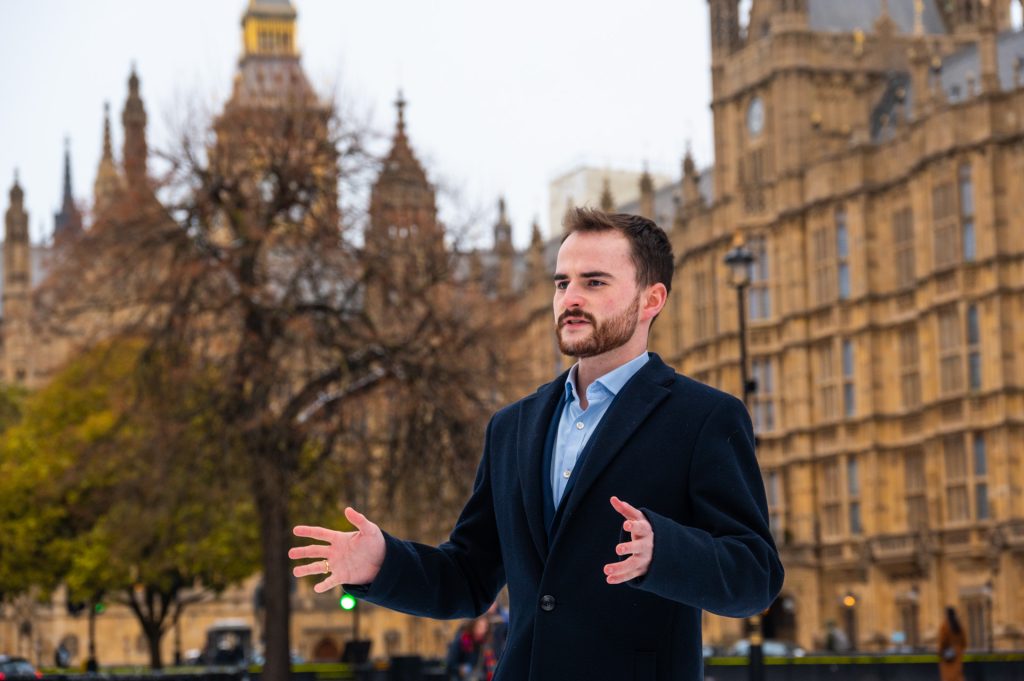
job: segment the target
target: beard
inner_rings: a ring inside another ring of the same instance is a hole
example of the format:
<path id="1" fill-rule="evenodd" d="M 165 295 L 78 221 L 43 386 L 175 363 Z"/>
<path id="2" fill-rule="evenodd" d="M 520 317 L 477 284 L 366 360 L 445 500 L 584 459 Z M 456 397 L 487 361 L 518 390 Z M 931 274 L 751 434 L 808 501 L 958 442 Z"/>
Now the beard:
<path id="1" fill-rule="evenodd" d="M 639 323 L 637 317 L 639 309 L 640 296 L 639 293 L 625 311 L 599 323 L 590 313 L 579 310 L 567 310 L 560 315 L 556 324 L 556 332 L 560 351 L 569 357 L 582 358 L 597 356 L 621 347 L 631 339 Z M 577 340 L 569 340 L 563 337 L 562 331 L 568 319 L 583 319 L 590 323 L 592 330 L 590 335 Z"/>

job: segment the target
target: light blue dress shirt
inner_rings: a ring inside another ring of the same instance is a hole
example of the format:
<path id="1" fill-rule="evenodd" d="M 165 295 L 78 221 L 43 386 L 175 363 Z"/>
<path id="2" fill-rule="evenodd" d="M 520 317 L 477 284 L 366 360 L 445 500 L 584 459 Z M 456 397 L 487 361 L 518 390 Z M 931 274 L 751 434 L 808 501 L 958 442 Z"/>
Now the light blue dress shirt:
<path id="1" fill-rule="evenodd" d="M 581 408 L 577 395 L 576 380 L 578 365 L 572 366 L 565 384 L 565 402 L 558 426 L 552 459 L 551 479 L 554 505 L 557 509 L 581 453 L 617 394 L 626 383 L 650 358 L 646 351 L 641 355 L 598 378 L 587 388 L 586 395 L 588 406 L 585 410 Z"/>

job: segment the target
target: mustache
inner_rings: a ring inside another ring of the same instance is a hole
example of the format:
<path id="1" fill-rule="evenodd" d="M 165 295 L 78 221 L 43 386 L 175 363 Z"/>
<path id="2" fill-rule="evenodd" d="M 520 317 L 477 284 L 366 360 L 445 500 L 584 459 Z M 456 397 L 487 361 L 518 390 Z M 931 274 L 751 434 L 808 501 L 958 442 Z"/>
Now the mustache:
<path id="1" fill-rule="evenodd" d="M 581 310 L 566 310 L 558 317 L 557 324 L 560 329 L 570 319 L 582 319 L 596 326 L 596 320 L 591 314 Z"/>

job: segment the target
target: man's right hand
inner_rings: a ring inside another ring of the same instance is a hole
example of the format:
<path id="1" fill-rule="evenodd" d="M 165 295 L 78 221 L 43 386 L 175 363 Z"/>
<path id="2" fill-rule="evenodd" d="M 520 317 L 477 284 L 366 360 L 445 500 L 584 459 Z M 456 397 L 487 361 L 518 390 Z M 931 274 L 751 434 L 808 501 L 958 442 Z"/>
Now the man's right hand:
<path id="1" fill-rule="evenodd" d="M 355 532 L 342 532 L 320 527 L 298 525 L 292 529 L 295 536 L 319 540 L 327 543 L 302 546 L 290 549 L 288 555 L 292 559 L 317 558 L 314 562 L 294 567 L 293 574 L 297 577 L 328 575 L 313 587 L 315 592 L 322 593 L 342 584 L 369 584 L 375 579 L 380 570 L 385 554 L 385 542 L 380 528 L 350 506 L 345 509 L 346 518 L 357 528 Z"/>

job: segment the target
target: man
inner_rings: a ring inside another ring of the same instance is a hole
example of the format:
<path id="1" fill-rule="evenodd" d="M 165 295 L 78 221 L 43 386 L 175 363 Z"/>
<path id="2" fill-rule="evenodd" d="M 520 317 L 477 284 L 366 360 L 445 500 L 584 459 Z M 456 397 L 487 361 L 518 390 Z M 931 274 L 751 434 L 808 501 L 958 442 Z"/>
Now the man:
<path id="1" fill-rule="evenodd" d="M 497 412 L 488 426 L 483 455 L 471 495 L 448 541 L 438 548 L 395 539 L 351 507 L 345 511 L 356 532 L 298 526 L 294 534 L 327 542 L 290 549 L 289 557 L 319 559 L 294 569 L 295 576 L 328 575 L 314 587 L 319 593 L 340 585 L 368 601 L 416 615 L 444 618 L 472 617 L 486 610 L 506 581 L 509 587 L 510 623 L 506 647 L 496 675 L 497 681 L 644 680 L 702 680 L 701 609 L 738 618 L 767 609 L 782 586 L 783 570 L 769 531 L 763 485 L 754 455 L 751 423 L 742 402 L 677 374 L 656 355 L 646 352 L 651 324 L 665 304 L 674 272 L 671 246 L 664 232 L 644 217 L 579 209 L 569 213 L 554 275 L 554 314 L 560 349 L 579 361 L 567 372 L 532 395 Z"/>

